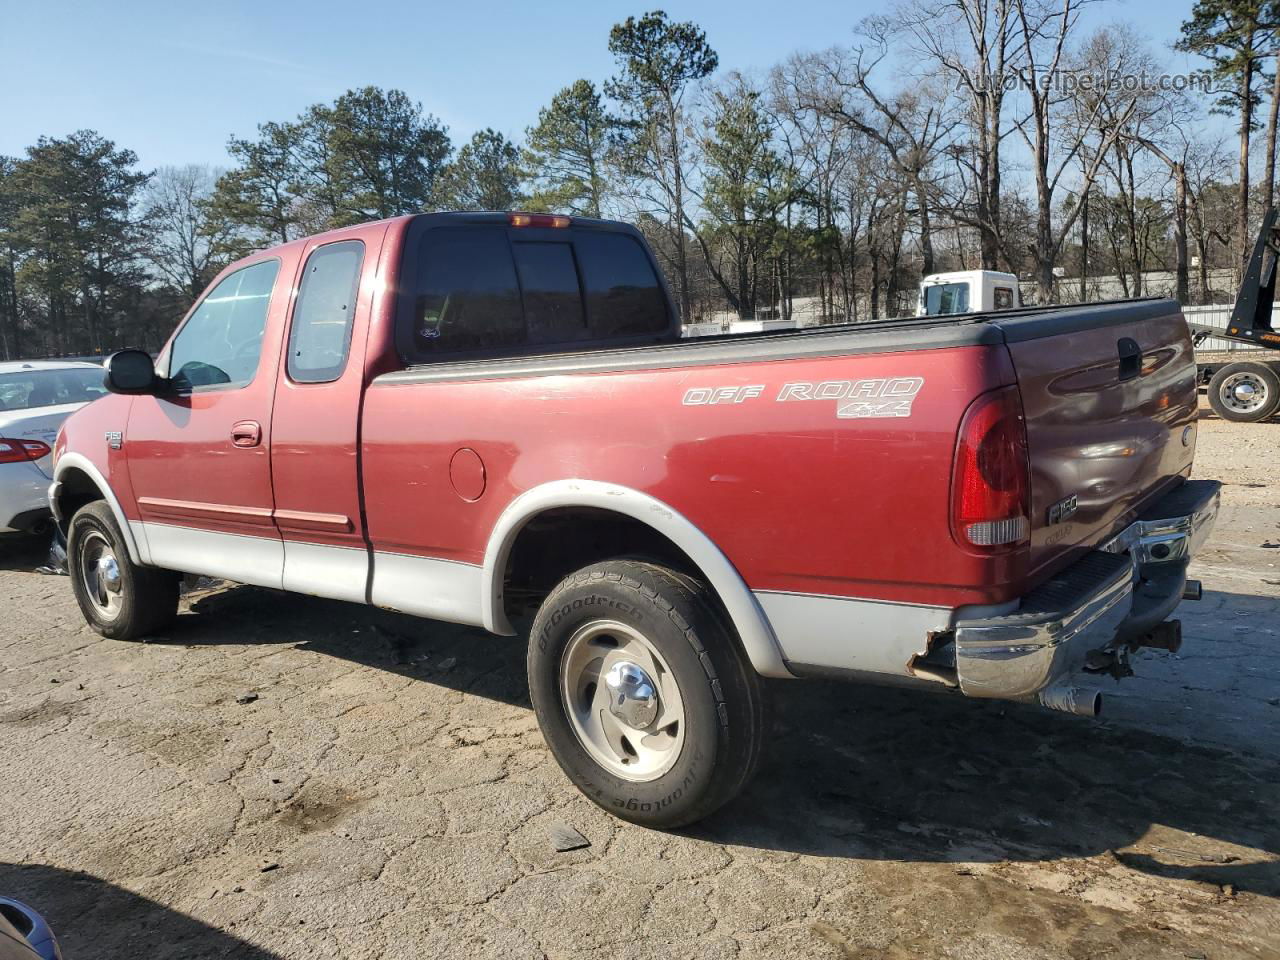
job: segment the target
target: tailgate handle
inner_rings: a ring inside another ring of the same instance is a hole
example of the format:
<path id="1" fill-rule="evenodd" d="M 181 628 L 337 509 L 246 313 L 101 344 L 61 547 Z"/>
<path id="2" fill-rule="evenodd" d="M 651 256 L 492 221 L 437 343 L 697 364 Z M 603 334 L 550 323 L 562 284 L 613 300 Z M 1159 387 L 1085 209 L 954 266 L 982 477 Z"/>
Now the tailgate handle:
<path id="1" fill-rule="evenodd" d="M 1123 382 L 1138 376 L 1141 372 L 1142 362 L 1142 351 L 1140 345 L 1131 338 L 1122 338 L 1117 342 L 1119 359 L 1119 380 Z"/>

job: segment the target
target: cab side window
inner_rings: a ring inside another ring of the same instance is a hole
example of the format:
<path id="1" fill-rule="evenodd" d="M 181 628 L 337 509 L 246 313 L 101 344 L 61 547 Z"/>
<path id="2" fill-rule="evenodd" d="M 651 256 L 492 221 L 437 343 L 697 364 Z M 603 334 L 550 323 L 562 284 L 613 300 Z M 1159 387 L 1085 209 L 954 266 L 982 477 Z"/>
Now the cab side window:
<path id="1" fill-rule="evenodd" d="M 226 277 L 207 294 L 173 340 L 169 353 L 169 376 L 180 393 L 210 388 L 237 388 L 247 386 L 254 378 L 259 362 L 270 297 L 279 268 L 279 260 L 267 260 L 248 266 Z"/>
<path id="2" fill-rule="evenodd" d="M 364 252 L 364 242 L 354 240 L 325 245 L 313 251 L 307 260 L 294 310 L 289 340 L 287 371 L 293 381 L 303 383 L 329 382 L 339 378 L 345 366 L 351 337 L 353 319 Z"/>
<path id="3" fill-rule="evenodd" d="M 994 287 L 994 306 L 996 310 L 1012 309 L 1013 305 L 1013 296 L 1011 288 L 1001 287 Z"/>

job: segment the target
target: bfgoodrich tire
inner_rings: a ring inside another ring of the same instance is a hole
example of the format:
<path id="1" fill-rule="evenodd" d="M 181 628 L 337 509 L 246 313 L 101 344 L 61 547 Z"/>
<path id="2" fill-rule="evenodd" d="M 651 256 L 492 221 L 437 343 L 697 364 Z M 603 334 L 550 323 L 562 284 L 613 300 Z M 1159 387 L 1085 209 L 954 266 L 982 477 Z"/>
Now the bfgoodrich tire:
<path id="1" fill-rule="evenodd" d="M 533 624 L 528 653 L 529 689 L 539 723 L 557 763 L 587 797 L 621 818 L 655 828 L 675 828 L 702 819 L 736 796 L 754 772 L 765 736 L 764 704 L 760 681 L 701 583 L 653 563 L 614 559 L 589 566 L 564 579 L 545 600 Z"/>
<path id="2" fill-rule="evenodd" d="M 1238 362 L 1223 366 L 1211 378 L 1207 392 L 1210 404 L 1215 413 L 1223 419 L 1238 422 L 1254 422 L 1266 419 L 1280 409 L 1280 375 L 1275 367 L 1267 364 L 1248 362 Z"/>
<path id="3" fill-rule="evenodd" d="M 89 626 L 104 637 L 121 640 L 137 640 L 170 625 L 177 613 L 179 577 L 171 571 L 137 565 L 131 560 L 121 531 L 109 506 L 103 501 L 94 501 L 80 509 L 69 523 L 67 564 L 75 597 Z"/>

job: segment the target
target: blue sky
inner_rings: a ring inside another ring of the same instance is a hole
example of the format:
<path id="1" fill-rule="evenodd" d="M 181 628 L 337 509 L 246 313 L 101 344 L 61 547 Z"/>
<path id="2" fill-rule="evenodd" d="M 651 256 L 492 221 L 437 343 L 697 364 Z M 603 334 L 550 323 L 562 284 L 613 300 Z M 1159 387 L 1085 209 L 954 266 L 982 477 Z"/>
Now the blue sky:
<path id="1" fill-rule="evenodd" d="M 221 0 L 216 3 L 59 0 L 0 0 L 0 154 L 18 154 L 41 134 L 60 136 L 79 128 L 92 128 L 137 152 L 144 167 L 192 162 L 226 165 L 225 143 L 230 135 L 251 136 L 258 122 L 291 119 L 312 102 L 330 101 L 348 88 L 370 84 L 402 88 L 448 125 L 456 144 L 484 125 L 518 137 L 556 90 L 582 76 L 601 81 L 614 70 L 606 45 L 611 24 L 659 5 L 675 19 L 693 19 L 706 30 L 723 68 L 763 71 L 796 49 L 814 50 L 850 40 L 853 23 L 885 5 L 818 0 L 725 0 L 718 2 L 594 2 L 462 0 L 445 3 L 384 0 L 378 3 Z M 1148 36 L 1158 53 L 1164 52 L 1190 9 L 1191 0 L 1098 3 L 1089 12 L 1090 23 L 1127 20 Z M 1191 64 L 1183 55 L 1167 54 L 1175 70 Z"/>

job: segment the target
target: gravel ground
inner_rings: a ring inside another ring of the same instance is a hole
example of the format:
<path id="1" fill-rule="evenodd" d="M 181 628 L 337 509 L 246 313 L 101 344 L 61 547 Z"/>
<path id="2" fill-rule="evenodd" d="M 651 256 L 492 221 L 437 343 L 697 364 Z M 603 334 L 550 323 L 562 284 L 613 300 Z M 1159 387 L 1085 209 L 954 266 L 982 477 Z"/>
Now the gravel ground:
<path id="1" fill-rule="evenodd" d="M 40 551 L 8 543 L 0 554 L 0 778 L 6 802 L 0 840 L 0 891 L 37 904 L 62 937 L 67 960 L 157 958 L 683 957 L 954 958 L 1280 958 L 1280 661 L 1273 652 L 1280 626 L 1280 424 L 1234 425 L 1203 420 L 1198 473 L 1227 483 L 1217 533 L 1192 572 L 1206 583 L 1205 601 L 1182 606 L 1186 637 L 1182 655 L 1144 654 L 1138 676 L 1108 690 L 1107 719 L 1094 722 L 1019 706 L 842 685 L 779 683 L 776 743 L 757 780 L 738 801 L 699 828 L 671 835 L 615 822 L 576 794 L 547 753 L 528 708 L 519 644 L 471 630 L 253 588 L 226 585 L 189 594 L 172 634 L 143 645 L 103 641 L 83 627 L 66 580 L 34 574 Z M 557 854 L 549 837 L 561 822 L 580 830 L 591 846 Z"/>

